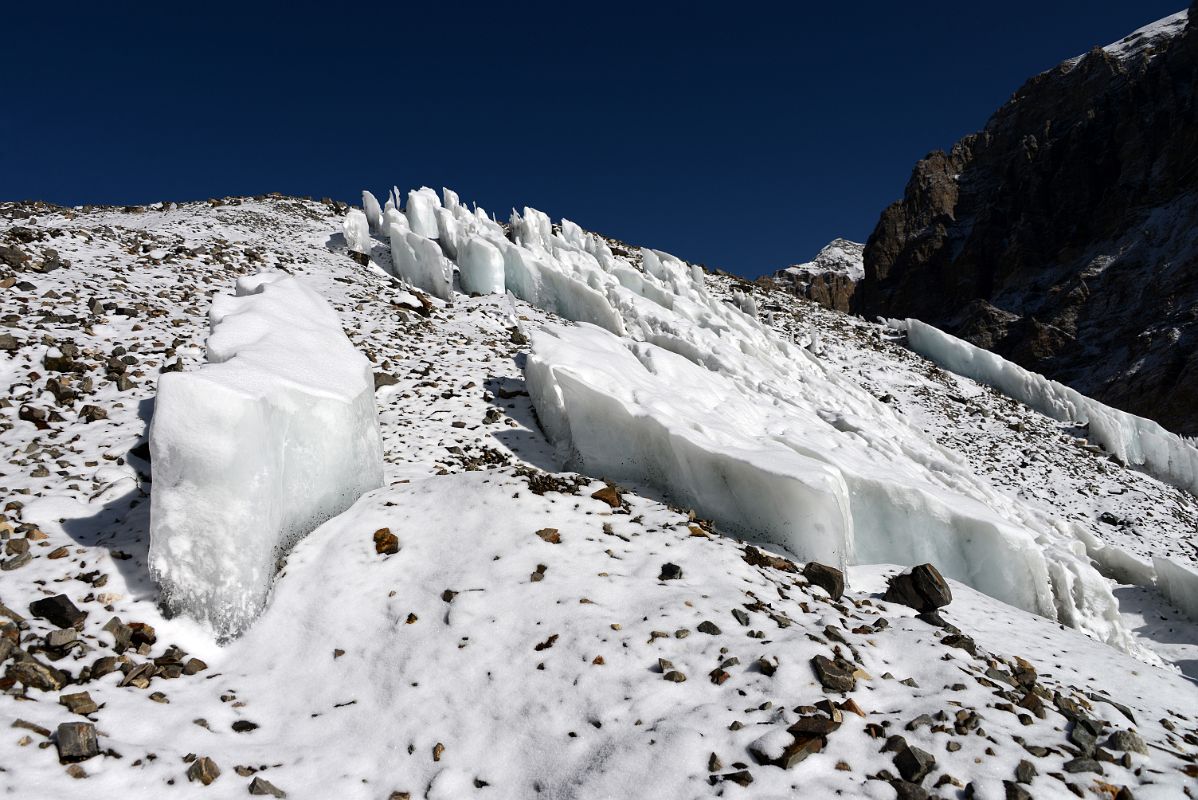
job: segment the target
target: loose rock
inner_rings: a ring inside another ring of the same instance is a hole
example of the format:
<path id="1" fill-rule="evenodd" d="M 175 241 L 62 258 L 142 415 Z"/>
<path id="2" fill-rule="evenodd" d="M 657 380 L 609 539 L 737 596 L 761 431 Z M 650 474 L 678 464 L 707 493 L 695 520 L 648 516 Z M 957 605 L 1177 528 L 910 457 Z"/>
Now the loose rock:
<path id="1" fill-rule="evenodd" d="M 211 758 L 204 756 L 196 759 L 189 767 L 186 774 L 189 781 L 192 782 L 199 781 L 203 786 L 208 786 L 220 776 L 221 772 L 218 766 Z"/>
<path id="2" fill-rule="evenodd" d="M 853 669 L 851 665 L 844 662 L 834 661 L 823 656 L 816 656 L 810 661 L 817 678 L 826 690 L 840 692 L 852 691 L 856 686 L 856 680 L 853 674 Z"/>
<path id="3" fill-rule="evenodd" d="M 843 573 L 838 569 L 816 562 L 810 562 L 804 567 L 803 575 L 809 582 L 824 589 L 834 601 L 842 596 L 845 586 Z"/>
<path id="4" fill-rule="evenodd" d="M 75 627 L 81 626 L 88 613 L 78 609 L 66 595 L 61 594 L 50 597 L 44 598 L 35 601 L 28 606 L 33 616 L 45 619 L 60 628 Z"/>
<path id="5" fill-rule="evenodd" d="M 95 728 L 91 723 L 72 722 L 60 724 L 57 729 L 56 743 L 61 763 L 72 763 L 87 760 L 99 754 L 98 740 Z"/>
<path id="6" fill-rule="evenodd" d="M 277 798 L 284 798 L 287 796 L 286 792 L 280 789 L 264 779 L 260 777 L 255 777 L 249 785 L 249 793 L 252 795 L 268 795 Z"/>
<path id="7" fill-rule="evenodd" d="M 929 612 L 949 604 L 952 598 L 950 589 L 942 576 L 932 564 L 921 564 L 906 572 L 897 574 L 890 579 L 887 591 L 883 596 L 884 600 L 903 604 L 922 612 Z"/>

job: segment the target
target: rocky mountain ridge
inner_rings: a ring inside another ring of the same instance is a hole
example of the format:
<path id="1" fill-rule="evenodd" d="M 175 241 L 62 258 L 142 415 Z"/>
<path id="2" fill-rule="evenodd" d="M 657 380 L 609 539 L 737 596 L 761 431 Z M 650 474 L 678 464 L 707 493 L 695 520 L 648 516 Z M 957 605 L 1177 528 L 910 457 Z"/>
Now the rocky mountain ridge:
<path id="1" fill-rule="evenodd" d="M 1032 78 L 976 133 L 962 139 L 948 152 L 934 151 L 916 165 L 903 198 L 885 210 L 864 249 L 864 278 L 854 294 L 852 310 L 866 316 L 917 317 L 1120 409 L 1154 419 L 1179 434 L 1198 435 L 1198 160 L 1198 16 L 1191 7 L 1105 48 L 1097 48 Z"/>

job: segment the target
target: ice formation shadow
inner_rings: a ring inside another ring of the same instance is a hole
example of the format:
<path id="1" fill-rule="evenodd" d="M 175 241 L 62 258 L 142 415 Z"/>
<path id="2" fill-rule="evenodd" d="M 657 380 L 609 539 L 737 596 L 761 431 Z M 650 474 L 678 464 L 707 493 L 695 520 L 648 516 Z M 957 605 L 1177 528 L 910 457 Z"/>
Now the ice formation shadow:
<path id="1" fill-rule="evenodd" d="M 105 500 L 92 515 L 62 519 L 62 530 L 82 547 L 103 547 L 109 551 L 113 564 L 122 577 L 130 599 L 157 601 L 159 591 L 150 574 L 148 566 L 151 470 L 146 439 L 142 438 L 122 458 L 137 474 L 136 485 Z M 153 415 L 155 402 L 152 396 L 139 402 L 137 412 L 147 432 Z"/>

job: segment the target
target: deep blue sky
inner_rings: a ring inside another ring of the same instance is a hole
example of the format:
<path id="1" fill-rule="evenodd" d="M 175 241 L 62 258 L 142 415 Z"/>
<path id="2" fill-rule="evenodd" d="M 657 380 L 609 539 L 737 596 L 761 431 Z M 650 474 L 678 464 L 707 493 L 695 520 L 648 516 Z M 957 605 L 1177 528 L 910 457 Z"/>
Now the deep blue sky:
<path id="1" fill-rule="evenodd" d="M 1186 0 L 1008 0 L 1002 3 L 922 2 L 802 3 L 622 3 L 448 2 L 197 3 L 178 11 L 173 3 L 39 3 L 14 0 L 5 4 L 0 69 L 0 199 L 37 198 L 64 204 L 137 203 L 273 191 L 353 200 L 363 188 L 448 186 L 506 219 L 509 208 L 528 204 L 604 233 L 751 276 L 809 257 L 838 234 L 864 241 L 885 205 L 899 197 L 916 159 L 974 130 L 1030 75 L 1186 6 Z"/>

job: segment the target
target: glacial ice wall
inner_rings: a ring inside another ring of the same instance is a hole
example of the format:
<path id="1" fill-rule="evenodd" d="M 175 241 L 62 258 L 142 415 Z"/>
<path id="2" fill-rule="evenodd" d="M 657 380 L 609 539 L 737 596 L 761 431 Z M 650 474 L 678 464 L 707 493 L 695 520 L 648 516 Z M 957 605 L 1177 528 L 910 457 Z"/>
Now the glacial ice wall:
<path id="1" fill-rule="evenodd" d="M 238 635 L 264 607 L 278 560 L 302 537 L 355 502 L 360 495 L 382 484 L 382 453 L 370 363 L 347 340 L 336 314 L 320 296 L 297 279 L 280 273 L 264 273 L 238 280 L 235 296 L 215 297 L 210 314 L 212 331 L 207 343 L 209 363 L 194 372 L 164 374 L 160 379 L 150 435 L 152 470 L 150 567 L 168 607 L 206 623 L 222 638 Z"/>
<path id="2" fill-rule="evenodd" d="M 568 466 L 590 474 L 651 485 L 738 536 L 775 543 L 800 557 L 843 567 L 853 563 L 934 563 L 948 575 L 1012 605 L 1070 624 L 1118 647 L 1130 646 L 1107 583 L 1091 565 L 1069 525 L 1019 506 L 930 446 L 900 421 L 874 417 L 873 398 L 842 396 L 843 388 L 814 371 L 803 381 L 768 389 L 706 367 L 674 352 L 584 325 L 547 327 L 534 333 L 526 371 L 527 386 L 543 427 Z"/>
<path id="3" fill-rule="evenodd" d="M 988 385 L 1038 411 L 1057 420 L 1088 425 L 1090 439 L 1103 447 L 1123 463 L 1134 465 L 1160 480 L 1198 495 L 1198 449 L 1152 420 L 1123 412 L 1092 399 L 1058 382 L 1050 380 L 916 319 L 909 319 L 899 324 L 906 331 L 911 349 L 945 369 Z"/>

